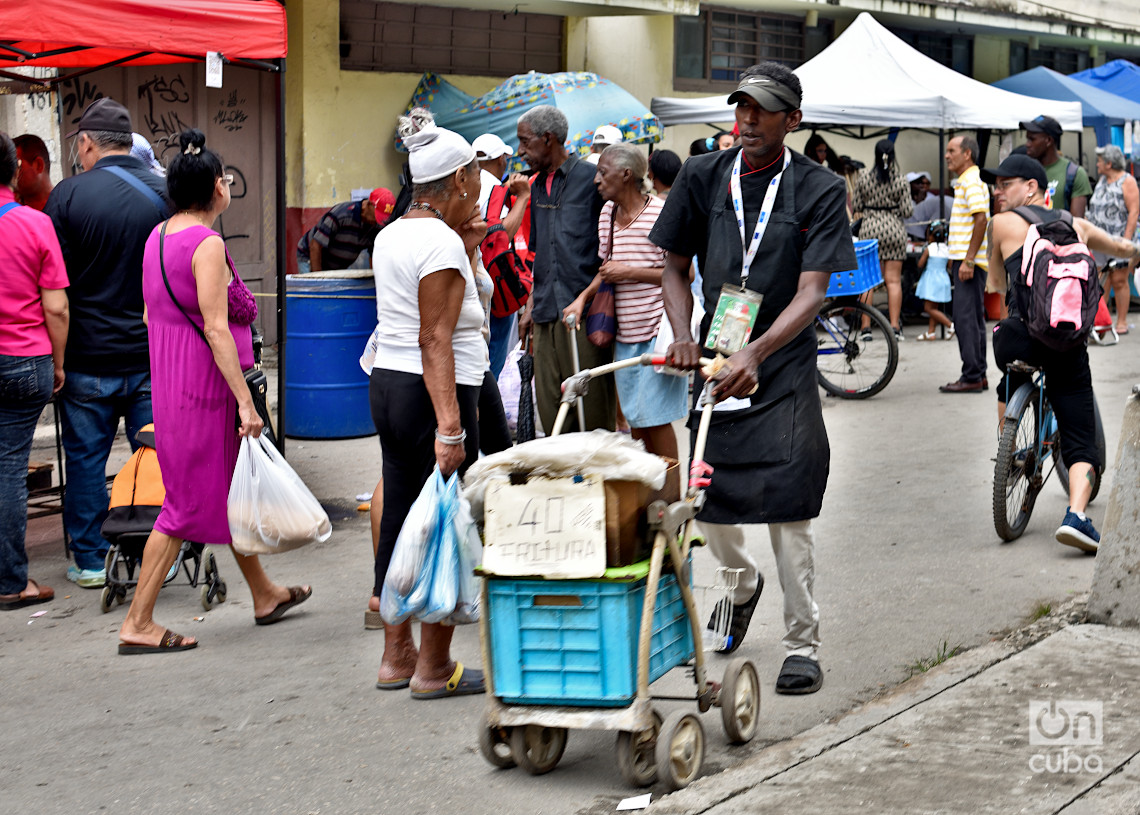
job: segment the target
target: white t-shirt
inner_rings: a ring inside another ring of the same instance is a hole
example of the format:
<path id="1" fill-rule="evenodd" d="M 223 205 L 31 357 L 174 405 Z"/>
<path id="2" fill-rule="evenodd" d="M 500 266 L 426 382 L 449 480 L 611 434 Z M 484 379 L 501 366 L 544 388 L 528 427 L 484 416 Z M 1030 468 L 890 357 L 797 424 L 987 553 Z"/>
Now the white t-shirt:
<path id="1" fill-rule="evenodd" d="M 486 170 L 480 169 L 480 180 L 481 186 L 478 201 L 479 209 L 484 221 L 487 217 L 487 210 L 489 198 L 493 189 L 501 183 L 494 175 Z"/>
<path id="2" fill-rule="evenodd" d="M 377 293 L 377 313 L 380 335 L 374 368 L 423 375 L 420 336 L 419 283 L 429 275 L 444 270 L 457 269 L 463 278 L 465 286 L 463 303 L 452 339 L 457 384 L 480 386 L 488 366 L 488 350 L 482 334 L 484 317 L 469 260 L 462 241 L 456 232 L 436 218 L 400 218 L 378 233 L 373 252 L 373 267 Z"/>

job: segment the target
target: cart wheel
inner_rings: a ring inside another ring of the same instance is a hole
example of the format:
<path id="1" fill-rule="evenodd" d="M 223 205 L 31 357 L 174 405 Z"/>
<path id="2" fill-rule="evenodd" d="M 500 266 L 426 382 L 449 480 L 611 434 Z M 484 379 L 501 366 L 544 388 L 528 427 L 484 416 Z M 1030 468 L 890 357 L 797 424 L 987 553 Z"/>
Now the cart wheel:
<path id="1" fill-rule="evenodd" d="M 200 590 L 201 604 L 206 611 L 211 610 L 212 606 L 225 600 L 225 588 L 217 568 L 215 556 L 211 550 L 206 548 L 202 556 L 202 585 Z"/>
<path id="2" fill-rule="evenodd" d="M 724 729 L 730 743 L 737 744 L 747 743 L 754 737 L 758 724 L 761 705 L 761 691 L 756 668 L 752 662 L 744 658 L 737 658 L 732 660 L 726 668 L 718 700 Z"/>
<path id="3" fill-rule="evenodd" d="M 622 731 L 617 734 L 616 749 L 618 763 L 623 779 L 632 786 L 643 787 L 651 785 L 657 778 L 655 751 L 662 722 L 660 715 L 653 710 L 654 726 L 648 730 L 637 732 Z"/>
<path id="4" fill-rule="evenodd" d="M 496 727 L 480 724 L 479 743 L 480 752 L 487 761 L 494 766 L 503 769 L 509 769 L 517 766 L 511 751 L 511 737 L 513 728 L 507 727 Z"/>
<path id="5" fill-rule="evenodd" d="M 113 603 L 117 596 L 117 593 L 113 587 L 109 586 L 105 586 L 102 590 L 100 600 L 100 607 L 103 613 L 106 613 L 110 611 Z"/>
<path id="6" fill-rule="evenodd" d="M 212 605 L 210 595 L 210 586 L 207 582 L 200 587 L 200 596 L 201 604 L 205 611 L 211 611 Z"/>
<path id="7" fill-rule="evenodd" d="M 698 776 L 703 762 L 705 743 L 703 729 L 697 716 L 690 712 L 674 711 L 664 720 L 655 748 L 655 756 L 659 780 L 663 781 L 667 790 L 672 791 L 686 787 Z"/>
<path id="8" fill-rule="evenodd" d="M 539 725 L 526 725 L 513 728 L 510 737 L 511 756 L 516 764 L 532 776 L 546 773 L 554 769 L 563 754 L 567 741 L 567 730 L 563 728 L 550 728 Z"/>
<path id="9" fill-rule="evenodd" d="M 105 558 L 105 572 L 109 577 L 111 574 L 114 561 L 114 557 L 115 553 L 113 548 L 109 548 Z"/>
<path id="10" fill-rule="evenodd" d="M 116 596 L 116 600 L 117 604 L 121 605 L 125 603 L 126 597 L 126 591 L 127 591 L 125 587 L 120 587 L 117 591 Z"/>
<path id="11" fill-rule="evenodd" d="M 227 588 L 225 582 L 218 578 L 217 584 L 217 588 L 215 596 L 218 603 L 224 603 L 227 598 Z"/>

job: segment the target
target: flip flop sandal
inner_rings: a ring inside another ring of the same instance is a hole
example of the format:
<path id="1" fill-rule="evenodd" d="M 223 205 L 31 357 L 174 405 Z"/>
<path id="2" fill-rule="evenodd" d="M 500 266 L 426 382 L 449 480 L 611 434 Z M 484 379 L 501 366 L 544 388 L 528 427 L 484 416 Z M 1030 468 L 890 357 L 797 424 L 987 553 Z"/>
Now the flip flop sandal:
<path id="1" fill-rule="evenodd" d="M 280 603 L 269 613 L 261 617 L 255 617 L 255 623 L 258 625 L 267 625 L 272 624 L 280 620 L 284 614 L 294 607 L 304 602 L 312 595 L 312 591 L 311 586 L 307 591 L 299 586 L 288 587 L 290 595 L 290 599 Z"/>
<path id="2" fill-rule="evenodd" d="M 486 689 L 484 676 L 482 670 L 465 668 L 461 663 L 457 662 L 455 670 L 446 685 L 442 688 L 426 691 L 411 691 L 412 699 L 427 700 L 455 696 L 479 694 L 485 693 Z"/>
<path id="3" fill-rule="evenodd" d="M 54 597 L 54 590 L 46 586 L 42 586 L 35 581 L 29 579 L 28 582 L 35 586 L 38 592 L 35 596 L 27 596 L 22 592 L 12 595 L 0 595 L 0 610 L 14 610 L 51 601 Z"/>
<path id="4" fill-rule="evenodd" d="M 800 695 L 814 693 L 822 687 L 823 681 L 823 674 L 817 661 L 805 656 L 792 655 L 786 658 L 778 676 L 775 689 L 777 693 L 788 695 Z"/>
<path id="5" fill-rule="evenodd" d="M 406 688 L 410 685 L 410 677 L 387 680 L 378 680 L 376 683 L 376 687 L 381 690 L 398 690 Z"/>
<path id="6" fill-rule="evenodd" d="M 729 624 L 728 632 L 724 646 L 715 650 L 719 653 L 732 653 L 739 648 L 743 641 L 764 586 L 763 574 L 757 573 L 758 581 L 756 589 L 752 597 L 743 604 L 733 604 Z M 717 623 L 720 615 L 725 610 L 718 604 L 709 623 L 709 630 L 718 631 Z"/>
<path id="7" fill-rule="evenodd" d="M 159 644 L 155 646 L 126 644 L 120 642 L 118 646 L 118 654 L 123 655 L 131 655 L 174 652 L 195 649 L 198 645 L 197 641 L 187 643 L 184 637 L 167 629 L 164 633 Z"/>

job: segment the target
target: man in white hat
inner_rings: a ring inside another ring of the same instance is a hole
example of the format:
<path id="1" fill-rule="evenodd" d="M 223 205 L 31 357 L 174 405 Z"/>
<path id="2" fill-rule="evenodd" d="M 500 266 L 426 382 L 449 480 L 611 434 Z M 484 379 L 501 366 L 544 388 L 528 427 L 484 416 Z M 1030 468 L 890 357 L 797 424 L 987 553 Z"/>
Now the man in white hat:
<path id="1" fill-rule="evenodd" d="M 515 151 L 497 135 L 492 133 L 484 133 L 471 142 L 481 167 L 481 189 L 479 197 L 480 212 L 486 219 L 488 199 L 492 190 L 501 183 L 508 165 L 508 159 Z"/>
<path id="2" fill-rule="evenodd" d="M 623 137 L 620 129 L 612 125 L 600 125 L 595 129 L 591 145 L 591 153 L 586 157 L 586 161 L 594 165 L 598 163 L 601 153 L 610 145 L 622 143 Z"/>
<path id="3" fill-rule="evenodd" d="M 931 173 L 924 171 L 906 173 L 905 179 L 910 186 L 914 209 L 912 216 L 905 220 L 907 234 L 914 241 L 925 242 L 927 225 L 935 220 L 948 220 L 952 209 L 954 199 L 949 196 L 939 196 L 930 194 Z"/>

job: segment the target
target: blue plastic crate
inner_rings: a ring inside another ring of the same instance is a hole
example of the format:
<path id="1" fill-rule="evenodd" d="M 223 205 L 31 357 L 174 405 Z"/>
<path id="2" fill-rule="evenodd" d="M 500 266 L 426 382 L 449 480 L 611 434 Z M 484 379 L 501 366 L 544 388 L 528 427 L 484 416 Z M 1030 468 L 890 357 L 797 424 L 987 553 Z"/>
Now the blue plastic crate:
<path id="1" fill-rule="evenodd" d="M 622 582 L 587 580 L 543 580 L 488 578 L 489 607 L 487 611 L 494 692 L 503 702 L 522 704 L 600 706 L 625 706 L 632 702 L 636 694 L 637 646 L 646 579 Z M 694 655 L 692 631 L 675 575 L 663 574 L 659 583 L 651 638 L 650 681 L 654 681 L 674 667 L 687 663 Z"/>
<path id="2" fill-rule="evenodd" d="M 858 268 L 852 271 L 836 272 L 831 274 L 827 293 L 827 297 L 861 294 L 877 286 L 883 282 L 878 253 L 878 241 L 875 239 L 854 241 Z"/>

